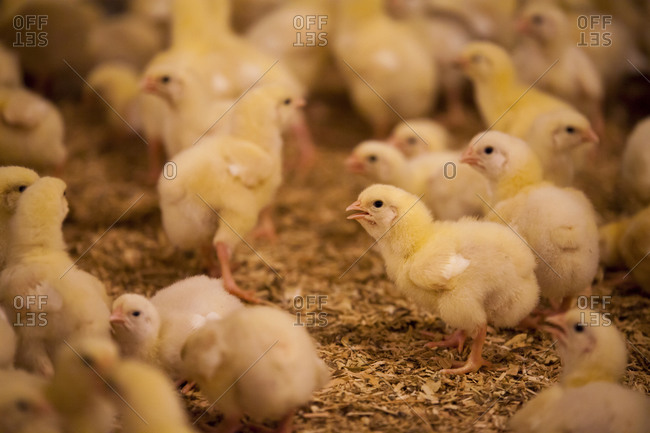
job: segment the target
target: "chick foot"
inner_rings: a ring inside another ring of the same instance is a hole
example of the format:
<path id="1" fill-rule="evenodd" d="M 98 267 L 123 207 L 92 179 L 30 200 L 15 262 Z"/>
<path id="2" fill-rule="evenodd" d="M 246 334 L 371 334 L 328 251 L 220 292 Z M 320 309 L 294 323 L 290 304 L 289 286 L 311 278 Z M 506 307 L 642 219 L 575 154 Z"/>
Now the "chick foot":
<path id="1" fill-rule="evenodd" d="M 245 291 L 239 288 L 239 287 L 235 281 L 231 271 L 230 262 L 231 253 L 229 248 L 224 242 L 217 242 L 216 247 L 217 256 L 221 266 L 221 271 L 224 287 L 229 293 L 241 299 L 241 300 L 256 304 L 262 303 L 256 296 L 254 292 L 250 291 Z"/>
<path id="2" fill-rule="evenodd" d="M 425 343 L 425 347 L 431 348 L 438 347 L 457 347 L 459 353 L 461 353 L 463 349 L 466 338 L 466 333 L 462 330 L 457 330 L 444 340 L 438 341 L 433 341 L 426 344 Z M 420 331 L 421 334 L 427 337 L 432 338 L 436 338 L 436 335 L 430 332 L 426 331 Z"/>
<path id="3" fill-rule="evenodd" d="M 275 229 L 275 225 L 272 219 L 272 209 L 270 206 L 265 208 L 260 212 L 259 221 L 257 226 L 251 233 L 251 235 L 254 239 L 265 238 L 273 243 L 277 242 L 278 238 L 277 233 Z"/>
<path id="4" fill-rule="evenodd" d="M 482 325 L 472 343 L 470 354 L 467 361 L 456 368 L 439 370 L 443 374 L 464 374 L 477 371 L 483 366 L 491 366 L 491 363 L 482 358 L 482 351 L 487 331 L 487 325 Z"/>

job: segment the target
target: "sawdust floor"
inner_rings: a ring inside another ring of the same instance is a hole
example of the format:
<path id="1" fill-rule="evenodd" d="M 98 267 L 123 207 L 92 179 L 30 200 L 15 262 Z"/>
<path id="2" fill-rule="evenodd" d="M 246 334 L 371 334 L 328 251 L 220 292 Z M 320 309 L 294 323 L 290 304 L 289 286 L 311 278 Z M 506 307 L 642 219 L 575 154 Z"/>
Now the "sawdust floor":
<path id="1" fill-rule="evenodd" d="M 443 376 L 437 371 L 467 357 L 468 350 L 427 349 L 419 331 L 428 330 L 442 338 L 448 331 L 443 322 L 399 294 L 385 276 L 382 259 L 373 250 L 366 252 L 373 242 L 355 221 L 346 221 L 346 209 L 366 183 L 343 170 L 343 161 L 350 147 L 370 134 L 366 126 L 341 102 L 335 110 L 320 102 L 313 105 L 309 113 L 320 149 L 318 163 L 306 180 L 287 179 L 278 195 L 275 217 L 279 234 L 279 242 L 250 241 L 256 252 L 241 244 L 234 259 L 241 265 L 235 274 L 243 289 L 254 289 L 263 298 L 292 313 L 296 311 L 293 296 L 327 296 L 319 311 L 314 305 L 300 311 L 304 320 L 309 310 L 319 313 L 319 326 L 308 327 L 334 377 L 329 387 L 315 394 L 311 403 L 299 410 L 295 418 L 296 431 L 468 432 L 502 432 L 509 417 L 527 400 L 556 381 L 561 367 L 550 338 L 541 333 L 490 329 L 483 355 L 495 364 L 495 368 L 461 376 Z M 154 188 L 145 185 L 146 147 L 137 137 L 112 138 L 76 106 L 64 106 L 72 155 L 66 174 L 71 211 L 64 228 L 71 256 L 80 257 L 78 265 L 105 281 L 113 297 L 127 291 L 152 295 L 156 290 L 185 277 L 202 273 L 198 258 L 175 251 L 163 234 Z M 641 392 L 650 393 L 650 325 L 650 300 L 628 279 L 614 290 L 612 281 L 625 273 L 606 273 L 604 282 L 595 287 L 595 294 L 612 295 L 607 311 L 629 340 L 630 363 L 625 383 Z M 194 391 L 185 397 L 192 419 L 196 419 L 209 404 Z M 218 414 L 204 416 L 216 422 Z M 478 129 L 461 133 L 466 138 Z"/>

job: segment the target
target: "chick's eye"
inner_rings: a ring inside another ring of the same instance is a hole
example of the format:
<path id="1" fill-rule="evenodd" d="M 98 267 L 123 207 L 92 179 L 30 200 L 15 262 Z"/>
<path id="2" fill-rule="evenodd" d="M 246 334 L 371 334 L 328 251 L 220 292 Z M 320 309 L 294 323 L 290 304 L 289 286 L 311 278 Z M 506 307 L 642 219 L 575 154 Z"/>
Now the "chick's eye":
<path id="1" fill-rule="evenodd" d="M 135 312 L 134 310 L 131 314 L 132 316 L 137 317 L 141 315 L 141 312 L 137 310 Z"/>
<path id="2" fill-rule="evenodd" d="M 171 77 L 166 75 L 165 75 L 161 77 L 160 81 L 165 84 L 170 82 L 171 81 Z"/>
<path id="3" fill-rule="evenodd" d="M 488 154 L 492 154 L 494 150 L 494 148 L 490 146 L 489 146 L 484 149 L 484 153 Z"/>
<path id="4" fill-rule="evenodd" d="M 417 138 L 415 137 L 410 137 L 407 139 L 407 143 L 411 145 L 415 145 L 417 142 Z"/>
<path id="5" fill-rule="evenodd" d="M 92 366 L 94 365 L 94 361 L 92 357 L 87 356 L 83 356 L 82 359 L 84 363 L 90 366 Z"/>
<path id="6" fill-rule="evenodd" d="M 27 189 L 27 186 L 25 185 L 21 185 L 18 187 L 18 191 L 22 193 L 23 192 Z"/>
<path id="7" fill-rule="evenodd" d="M 290 98 L 288 98 L 283 101 L 284 105 L 290 105 L 292 101 L 292 99 Z"/>
<path id="8" fill-rule="evenodd" d="M 371 155 L 369 156 L 368 156 L 367 160 L 370 162 L 376 162 L 377 158 L 375 155 Z"/>
<path id="9" fill-rule="evenodd" d="M 538 25 L 542 24 L 544 20 L 542 16 L 540 15 L 535 15 L 531 18 L 531 22 L 536 25 Z"/>
<path id="10" fill-rule="evenodd" d="M 579 333 L 583 332 L 586 326 L 581 323 L 576 323 L 574 326 L 574 330 Z"/>
<path id="11" fill-rule="evenodd" d="M 15 405 L 18 410 L 22 412 L 25 412 L 29 410 L 30 406 L 29 402 L 25 400 L 20 399 L 15 402 Z"/>
<path id="12" fill-rule="evenodd" d="M 569 126 L 565 128 L 565 131 L 570 134 L 576 133 L 575 132 L 575 128 L 571 126 Z"/>
<path id="13" fill-rule="evenodd" d="M 377 200 L 373 202 L 373 206 L 376 208 L 381 208 L 383 205 L 383 201 L 379 200 Z"/>

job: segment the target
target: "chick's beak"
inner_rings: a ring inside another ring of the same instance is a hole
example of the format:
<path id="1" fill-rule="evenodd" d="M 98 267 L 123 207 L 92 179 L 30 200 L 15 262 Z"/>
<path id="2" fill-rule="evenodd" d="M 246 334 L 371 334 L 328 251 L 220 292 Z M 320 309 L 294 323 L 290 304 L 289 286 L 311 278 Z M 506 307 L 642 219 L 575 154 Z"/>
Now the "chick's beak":
<path id="1" fill-rule="evenodd" d="M 121 306 L 120 306 L 113 310 L 113 311 L 110 316 L 109 321 L 111 325 L 116 324 L 124 324 L 126 320 L 123 310 Z"/>
<path id="2" fill-rule="evenodd" d="M 365 211 L 365 210 L 361 205 L 361 201 L 357 200 L 346 208 L 346 211 L 360 211 L 361 213 L 349 215 L 346 219 L 364 219 L 369 216 L 369 213 Z"/>
<path id="3" fill-rule="evenodd" d="M 560 343 L 566 343 L 567 339 L 567 328 L 566 321 L 564 313 L 551 316 L 546 318 L 542 329 L 549 333 L 554 337 L 557 338 Z"/>
<path id="4" fill-rule="evenodd" d="M 461 163 L 465 163 L 472 166 L 479 166 L 480 164 L 480 160 L 479 158 L 474 151 L 473 147 L 469 146 L 463 153 L 461 156 L 460 161 Z"/>
<path id="5" fill-rule="evenodd" d="M 581 136 L 583 144 L 584 143 L 591 143 L 598 144 L 600 140 L 598 136 L 594 130 L 590 128 L 583 132 Z"/>
<path id="6" fill-rule="evenodd" d="M 356 155 L 352 154 L 345 161 L 345 165 L 347 170 L 352 173 L 361 174 L 365 173 L 365 167 L 363 163 Z"/>
<path id="7" fill-rule="evenodd" d="M 515 29 L 518 33 L 522 34 L 526 34 L 529 33 L 530 29 L 530 24 L 528 20 L 524 18 L 521 18 L 515 21 Z"/>
<path id="8" fill-rule="evenodd" d="M 156 80 L 151 77 L 148 76 L 144 77 L 141 83 L 141 88 L 144 92 L 153 93 L 157 91 L 157 87 Z"/>
<path id="9" fill-rule="evenodd" d="M 295 104 L 296 108 L 302 108 L 306 106 L 307 104 L 307 102 L 305 98 L 300 98 L 296 100 Z"/>

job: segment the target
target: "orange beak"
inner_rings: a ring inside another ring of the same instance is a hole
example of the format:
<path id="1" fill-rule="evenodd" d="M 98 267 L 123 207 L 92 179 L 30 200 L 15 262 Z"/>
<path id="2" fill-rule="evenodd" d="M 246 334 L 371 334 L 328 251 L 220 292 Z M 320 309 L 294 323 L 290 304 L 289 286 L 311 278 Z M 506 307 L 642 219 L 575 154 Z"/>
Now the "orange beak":
<path id="1" fill-rule="evenodd" d="M 306 106 L 307 104 L 306 99 L 304 98 L 300 98 L 296 100 L 295 106 L 298 108 L 302 108 Z"/>
<path id="2" fill-rule="evenodd" d="M 461 156 L 460 161 L 461 163 L 465 163 L 472 166 L 476 166 L 480 165 L 480 160 L 477 155 L 476 155 L 472 146 L 469 146 L 463 153 Z"/>
<path id="3" fill-rule="evenodd" d="M 346 219 L 363 219 L 369 215 L 361 205 L 361 201 L 357 200 L 346 208 L 346 211 L 360 211 L 361 213 L 349 215 Z"/>
<path id="4" fill-rule="evenodd" d="M 583 132 L 581 136 L 583 142 L 586 143 L 591 143 L 598 144 L 600 140 L 598 136 L 594 130 L 590 128 Z"/>
<path id="5" fill-rule="evenodd" d="M 361 174 L 365 174 L 365 166 L 362 160 L 360 160 L 355 154 L 351 154 L 345 161 L 345 165 L 347 170 L 352 173 Z"/>
<path id="6" fill-rule="evenodd" d="M 109 318 L 109 322 L 112 324 L 121 324 L 125 323 L 126 319 L 121 305 L 112 312 Z"/>
<path id="7" fill-rule="evenodd" d="M 147 76 L 143 78 L 143 79 L 140 86 L 143 91 L 146 92 L 151 93 L 155 93 L 157 90 L 157 84 L 155 79 Z"/>
<path id="8" fill-rule="evenodd" d="M 515 23 L 515 29 L 518 33 L 523 34 L 528 34 L 530 31 L 530 21 L 524 18 L 519 18 Z"/>

